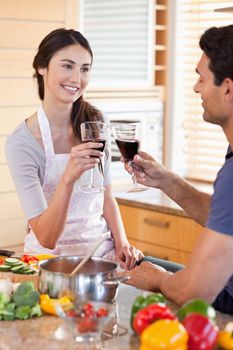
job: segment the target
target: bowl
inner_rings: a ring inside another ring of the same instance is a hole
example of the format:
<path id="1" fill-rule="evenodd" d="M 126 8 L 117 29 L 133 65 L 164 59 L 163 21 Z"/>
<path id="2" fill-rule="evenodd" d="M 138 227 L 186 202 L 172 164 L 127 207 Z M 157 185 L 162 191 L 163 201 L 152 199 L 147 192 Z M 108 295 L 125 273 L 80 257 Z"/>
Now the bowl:
<path id="1" fill-rule="evenodd" d="M 100 342 L 101 335 L 104 329 L 112 319 L 114 315 L 114 307 L 111 303 L 91 301 L 81 302 L 72 303 L 68 305 L 63 305 L 57 304 L 56 309 L 57 315 L 62 318 L 65 323 L 69 326 L 73 334 L 75 341 L 81 343 L 96 343 Z"/>

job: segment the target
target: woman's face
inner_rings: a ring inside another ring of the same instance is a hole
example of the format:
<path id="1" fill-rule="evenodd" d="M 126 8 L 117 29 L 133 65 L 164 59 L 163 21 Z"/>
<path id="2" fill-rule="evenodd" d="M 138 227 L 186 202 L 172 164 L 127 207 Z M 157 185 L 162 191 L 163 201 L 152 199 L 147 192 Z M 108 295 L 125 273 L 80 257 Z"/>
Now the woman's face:
<path id="1" fill-rule="evenodd" d="M 71 45 L 64 48 L 55 53 L 52 57 L 47 68 L 41 68 L 37 71 L 43 76 L 45 93 L 44 100 L 49 99 L 53 102 L 72 103 L 78 99 L 84 92 L 90 80 L 91 63 L 91 56 L 89 52 L 79 44 Z"/>

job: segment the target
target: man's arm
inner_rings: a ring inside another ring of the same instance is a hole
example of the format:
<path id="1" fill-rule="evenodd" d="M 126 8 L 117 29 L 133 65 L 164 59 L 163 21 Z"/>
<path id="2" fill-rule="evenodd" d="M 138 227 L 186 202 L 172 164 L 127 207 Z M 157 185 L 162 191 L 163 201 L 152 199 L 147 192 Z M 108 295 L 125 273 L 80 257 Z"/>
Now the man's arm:
<path id="1" fill-rule="evenodd" d="M 171 172 L 168 171 L 167 170 L 163 180 L 160 185 L 160 189 L 165 193 L 181 207 L 185 210 L 188 215 L 198 223 L 203 226 L 206 222 L 208 216 L 210 205 L 211 197 L 209 194 L 202 192 L 198 190 L 184 179 Z"/>
<path id="2" fill-rule="evenodd" d="M 186 268 L 173 274 L 162 269 L 156 265 L 146 262 L 143 263 L 130 272 L 130 278 L 129 283 L 139 288 L 156 291 L 160 291 L 169 299 L 180 305 L 193 298 L 200 298 L 212 303 L 231 277 L 233 273 L 233 263 L 232 259 L 233 247 L 233 237 L 207 229 L 206 228 L 200 237 L 191 256 Z M 143 275 L 143 282 L 141 277 Z"/>
<path id="3" fill-rule="evenodd" d="M 195 220 L 198 224 L 204 225 L 207 219 L 210 205 L 211 196 L 203 192 L 199 191 L 185 180 L 175 174 L 171 172 L 166 169 L 154 159 L 144 152 L 139 152 L 140 156 L 136 155 L 134 158 L 134 163 L 138 166 L 140 170 L 138 171 L 134 169 L 136 177 L 138 182 L 143 184 L 149 187 L 154 187 L 160 189 L 165 193 L 181 207 L 186 211 L 189 216 Z M 131 172 L 133 169 L 126 165 L 127 170 Z"/>

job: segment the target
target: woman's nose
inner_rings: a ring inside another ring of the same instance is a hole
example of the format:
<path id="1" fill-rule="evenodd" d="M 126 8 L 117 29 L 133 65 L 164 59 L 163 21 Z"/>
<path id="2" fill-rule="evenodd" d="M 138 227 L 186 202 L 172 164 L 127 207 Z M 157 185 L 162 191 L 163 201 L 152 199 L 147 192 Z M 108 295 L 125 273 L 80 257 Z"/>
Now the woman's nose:
<path id="1" fill-rule="evenodd" d="M 81 75 L 79 70 L 74 70 L 72 75 L 71 80 L 76 83 L 80 83 L 81 79 Z"/>

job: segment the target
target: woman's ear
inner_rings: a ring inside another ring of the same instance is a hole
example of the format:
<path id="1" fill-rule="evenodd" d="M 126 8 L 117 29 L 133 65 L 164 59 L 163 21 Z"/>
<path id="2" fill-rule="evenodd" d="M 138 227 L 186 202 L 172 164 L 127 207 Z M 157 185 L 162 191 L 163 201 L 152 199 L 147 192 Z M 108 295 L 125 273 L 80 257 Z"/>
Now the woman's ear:
<path id="1" fill-rule="evenodd" d="M 38 71 L 39 74 L 43 76 L 44 76 L 46 72 L 46 68 L 39 68 Z"/>

